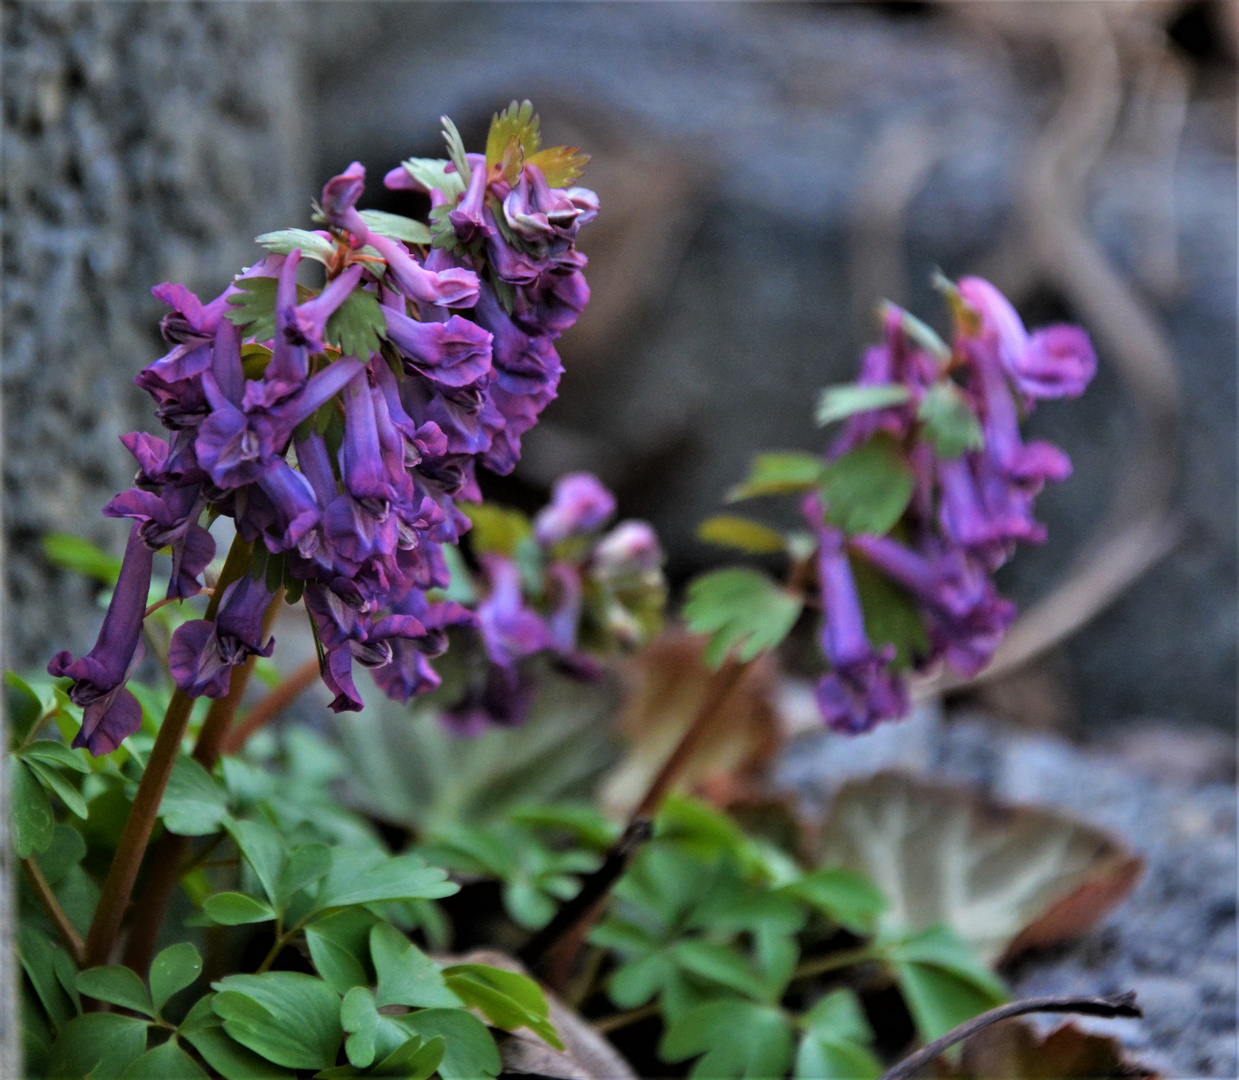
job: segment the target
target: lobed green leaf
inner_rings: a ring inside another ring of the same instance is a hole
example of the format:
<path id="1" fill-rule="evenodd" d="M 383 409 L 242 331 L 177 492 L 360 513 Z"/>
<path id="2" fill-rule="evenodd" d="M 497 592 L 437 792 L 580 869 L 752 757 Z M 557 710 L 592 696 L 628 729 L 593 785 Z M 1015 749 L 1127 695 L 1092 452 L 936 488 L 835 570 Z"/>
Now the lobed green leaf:
<path id="1" fill-rule="evenodd" d="M 728 490 L 725 501 L 731 503 L 758 496 L 801 493 L 810 490 L 819 482 L 824 463 L 820 458 L 810 454 L 797 452 L 759 454 L 755 457 L 746 480 Z"/>
<path id="2" fill-rule="evenodd" d="M 778 645 L 792 629 L 803 608 L 803 600 L 779 587 L 764 574 L 750 569 L 730 568 L 710 572 L 697 578 L 689 585 L 688 600 L 684 608 L 684 616 L 691 632 L 712 635 L 705 652 L 705 662 L 712 668 L 720 667 L 727 655 L 734 650 L 739 661 L 745 662 Z"/>

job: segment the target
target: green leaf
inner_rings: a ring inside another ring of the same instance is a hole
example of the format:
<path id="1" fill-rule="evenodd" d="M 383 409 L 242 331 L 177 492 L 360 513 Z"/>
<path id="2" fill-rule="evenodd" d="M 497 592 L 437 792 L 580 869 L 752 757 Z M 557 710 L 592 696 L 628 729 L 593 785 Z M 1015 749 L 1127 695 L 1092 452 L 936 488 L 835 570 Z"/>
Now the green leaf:
<path id="1" fill-rule="evenodd" d="M 395 1019 L 396 1022 L 410 1031 L 430 1039 L 441 1036 L 445 1041 L 445 1051 L 438 1069 L 442 1080 L 476 1080 L 497 1075 L 501 1068 L 500 1057 L 492 1035 L 485 1025 L 468 1011 L 457 1009 L 423 1009 Z"/>
<path id="2" fill-rule="evenodd" d="M 755 554 L 763 554 L 780 552 L 786 549 L 786 539 L 781 533 L 770 527 L 746 518 L 730 515 L 718 515 L 701 522 L 696 531 L 696 538 L 704 542 L 738 549 Z"/>
<path id="3" fill-rule="evenodd" d="M 276 916 L 275 910 L 268 904 L 238 892 L 224 892 L 207 897 L 202 906 L 203 913 L 214 923 L 221 925 L 241 925 L 273 920 Z"/>
<path id="4" fill-rule="evenodd" d="M 171 997 L 193 984 L 201 974 L 202 960 L 195 946 L 188 942 L 181 942 L 164 949 L 154 959 L 150 967 L 149 980 L 152 1002 L 158 1014 Z"/>
<path id="5" fill-rule="evenodd" d="M 693 1067 L 689 1077 L 713 1080 L 730 1080 L 734 1078 L 761 1078 L 771 1080 L 785 1076 L 792 1057 L 792 1039 L 786 1015 L 778 1008 L 744 1002 L 715 1001 L 689 1010 L 672 1022 L 666 1030 L 659 1048 L 659 1054 L 664 1060 L 679 1061 L 701 1054 L 705 1054 Z"/>
<path id="6" fill-rule="evenodd" d="M 426 1080 L 436 1072 L 445 1055 L 446 1045 L 444 1038 L 436 1037 L 427 1041 L 417 1038 L 410 1039 L 378 1062 L 368 1075 L 379 1077 L 398 1077 L 402 1080 Z"/>
<path id="7" fill-rule="evenodd" d="M 398 930 L 387 924 L 379 923 L 370 930 L 370 950 L 377 977 L 377 1006 L 404 1005 L 412 1007 L 451 1007 L 460 1005 L 460 999 L 448 989 L 440 968 Z"/>
<path id="8" fill-rule="evenodd" d="M 302 256 L 313 259 L 328 266 L 335 252 L 335 245 L 330 239 L 306 230 L 296 229 L 287 229 L 261 234 L 254 239 L 256 243 L 272 253 L 286 255 L 299 248 Z"/>
<path id="9" fill-rule="evenodd" d="M 875 385 L 843 384 L 822 389 L 815 418 L 818 425 L 823 426 L 862 413 L 904 404 L 911 399 L 910 389 L 900 384 L 879 384 Z"/>
<path id="10" fill-rule="evenodd" d="M 605 851 L 618 837 L 620 829 L 597 808 L 587 803 L 560 802 L 552 804 L 530 804 L 514 808 L 508 815 L 508 820 L 515 824 L 564 832 L 577 844 L 598 851 Z"/>
<path id="11" fill-rule="evenodd" d="M 202 766 L 187 755 L 182 755 L 175 763 L 161 802 L 159 813 L 168 831 L 185 836 L 209 835 L 215 833 L 228 818 L 227 796 L 217 783 Z"/>
<path id="12" fill-rule="evenodd" d="M 750 569 L 730 568 L 710 572 L 690 582 L 684 616 L 691 632 L 712 634 L 712 638 L 705 652 L 705 661 L 711 668 L 718 668 L 733 649 L 742 663 L 778 645 L 792 629 L 803 608 L 803 600 L 780 588 L 764 574 Z"/>
<path id="13" fill-rule="evenodd" d="M 472 523 L 468 536 L 471 548 L 475 554 L 496 553 L 513 556 L 522 541 L 532 536 L 532 526 L 527 516 L 519 511 L 489 503 L 477 504 L 464 504 L 462 508 Z"/>
<path id="14" fill-rule="evenodd" d="M 436 867 L 429 867 L 417 856 L 408 855 L 384 859 L 362 871 L 352 853 L 337 849 L 333 852 L 334 866 L 321 887 L 316 904 L 318 910 L 387 901 L 442 898 L 459 892 L 459 886 L 447 880 L 446 872 Z"/>
<path id="15" fill-rule="evenodd" d="M 45 714 L 43 702 L 37 693 L 19 676 L 13 672 L 6 672 L 4 676 L 6 687 L 5 698 L 6 714 L 10 735 L 10 744 L 16 746 L 21 742 Z"/>
<path id="16" fill-rule="evenodd" d="M 443 135 L 449 157 L 457 172 L 466 189 L 471 178 L 471 169 L 466 156 L 466 152 L 460 134 L 454 123 L 446 116 L 441 116 L 440 121 L 443 128 Z"/>
<path id="17" fill-rule="evenodd" d="M 552 188 L 564 188 L 575 182 L 582 174 L 592 155 L 579 152 L 579 148 L 567 146 L 558 146 L 543 149 L 533 154 L 526 154 L 525 164 L 534 165 L 542 171 L 548 185 Z"/>
<path id="18" fill-rule="evenodd" d="M 372 353 L 379 351 L 386 334 L 386 318 L 375 294 L 358 286 L 327 320 L 324 337 L 326 341 L 339 347 L 343 356 L 354 356 L 365 362 Z"/>
<path id="19" fill-rule="evenodd" d="M 275 330 L 274 317 L 275 300 L 278 282 L 277 277 L 255 276 L 236 279 L 233 284 L 241 291 L 230 295 L 227 302 L 229 306 L 225 313 L 228 319 L 242 331 L 244 335 L 260 342 L 273 338 Z M 298 285 L 297 290 L 297 304 L 302 303 L 314 295 L 313 290 Z"/>
<path id="20" fill-rule="evenodd" d="M 766 495 L 802 493 L 813 488 L 819 481 L 824 464 L 820 458 L 810 454 L 795 452 L 781 453 L 763 453 L 754 458 L 747 479 L 730 489 L 725 500 L 730 503 L 754 497 Z"/>
<path id="21" fill-rule="evenodd" d="M 475 603 L 479 598 L 472 582 L 469 570 L 457 546 L 446 544 L 440 548 L 449 569 L 450 575 L 449 585 L 442 595 L 442 600 L 453 601 L 467 605 Z"/>
<path id="22" fill-rule="evenodd" d="M 178 1035 L 190 1042 L 212 1068 L 228 1080 L 295 1080 L 294 1074 L 278 1067 L 239 1044 L 225 1033 L 222 1022 L 211 1009 L 212 995 L 206 995 L 196 1003 L 178 1030 Z"/>
<path id="23" fill-rule="evenodd" d="M 38 865 L 49 885 L 56 886 L 80 863 L 86 853 L 86 843 L 78 830 L 68 825 L 56 824 L 54 831 L 53 840 L 47 851 L 33 857 Z"/>
<path id="24" fill-rule="evenodd" d="M 494 1026 L 510 1031 L 526 1026 L 556 1049 L 565 1049 L 548 1019 L 549 1007 L 541 988 L 533 980 L 519 974 L 480 964 L 462 964 L 443 969 L 447 985 L 466 1005 L 479 1009 Z"/>
<path id="25" fill-rule="evenodd" d="M 254 975 L 231 975 L 211 985 L 218 991 L 212 1001 L 212 1009 L 223 1021 L 224 1029 L 233 1039 L 278 1065 L 301 1069 L 322 1069 L 334 1064 L 343 1033 L 339 1016 L 339 997 L 325 981 L 301 973 L 281 971 Z"/>
<path id="26" fill-rule="evenodd" d="M 88 969 L 79 973 L 76 980 L 77 989 L 83 995 L 134 1010 L 153 1017 L 155 1012 L 149 991 L 139 976 L 129 968 L 116 965 Z"/>
<path id="27" fill-rule="evenodd" d="M 48 791 L 56 796 L 72 814 L 83 820 L 88 816 L 86 803 L 80 792 L 53 768 L 39 760 L 27 760 L 24 753 L 21 758 Z"/>
<path id="28" fill-rule="evenodd" d="M 915 485 L 912 471 L 890 439 L 877 436 L 827 465 L 822 475 L 821 488 L 826 504 L 826 520 L 850 535 L 867 534 L 882 536 L 889 532 L 902 516 L 911 499 Z"/>
<path id="29" fill-rule="evenodd" d="M 145 1051 L 147 1038 L 147 1024 L 144 1020 L 110 1013 L 90 1013 L 71 1020 L 61 1031 L 52 1048 L 48 1071 L 50 1076 L 60 1078 L 89 1077 L 93 1080 L 117 1080 L 129 1065 Z"/>
<path id="30" fill-rule="evenodd" d="M 837 989 L 820 999 L 802 1016 L 801 1021 L 806 1030 L 823 1039 L 838 1042 L 851 1042 L 866 1045 L 873 1043 L 873 1032 L 854 993 L 846 989 Z"/>
<path id="31" fill-rule="evenodd" d="M 331 850 L 324 844 L 304 844 L 293 849 L 278 881 L 277 896 L 277 904 L 282 910 L 297 892 L 314 884 L 323 878 L 331 869 Z"/>
<path id="32" fill-rule="evenodd" d="M 464 184 L 459 173 L 445 171 L 451 162 L 440 159 L 409 158 L 401 163 L 408 175 L 427 193 L 432 190 L 438 189 L 445 195 L 449 209 L 455 205 L 457 199 L 464 191 Z"/>
<path id="33" fill-rule="evenodd" d="M 749 963 L 734 949 L 729 946 L 695 939 L 677 941 L 671 948 L 671 954 L 680 966 L 696 975 L 729 988 L 747 996 L 760 996 L 759 978 Z"/>
<path id="34" fill-rule="evenodd" d="M 319 973 L 337 993 L 344 994 L 354 986 L 368 986 L 372 982 L 362 961 L 362 956 L 368 954 L 370 929 L 379 921 L 376 916 L 362 908 L 348 908 L 318 920 L 307 927 L 305 933 L 312 960 Z"/>
<path id="35" fill-rule="evenodd" d="M 645 1004 L 664 988 L 676 971 L 676 964 L 666 952 L 655 952 L 623 964 L 614 971 L 607 991 L 613 1002 L 623 1009 L 635 1008 Z"/>
<path id="36" fill-rule="evenodd" d="M 71 534 L 53 533 L 45 536 L 42 541 L 43 553 L 53 565 L 82 574 L 114 587 L 117 582 L 123 560 L 109 554 L 90 542 Z"/>
<path id="37" fill-rule="evenodd" d="M 345 1042 L 346 1055 L 351 1065 L 357 1068 L 367 1068 L 374 1061 L 376 1053 L 375 1038 L 380 1025 L 380 1018 L 375 1005 L 374 997 L 368 989 L 358 986 L 349 990 L 341 1004 L 341 1024 L 347 1035 Z"/>
<path id="38" fill-rule="evenodd" d="M 157 1048 L 146 1052 L 129 1066 L 123 1074 L 121 1080 L 207 1080 L 207 1073 L 178 1045 L 175 1037 Z"/>
<path id="39" fill-rule="evenodd" d="M 868 1048 L 873 1043 L 873 1032 L 855 995 L 848 989 L 838 989 L 824 996 L 800 1018 L 805 1032 L 797 1057 L 795 1075 L 798 1080 L 875 1080 L 882 1072 L 881 1064 Z"/>
<path id="40" fill-rule="evenodd" d="M 951 349 L 935 330 L 927 324 L 909 312 L 888 301 L 884 301 L 880 308 L 881 314 L 884 319 L 894 312 L 899 318 L 902 330 L 911 340 L 933 356 L 941 364 L 946 364 L 951 359 Z"/>
<path id="41" fill-rule="evenodd" d="M 273 826 L 263 821 L 228 821 L 226 827 L 272 903 L 276 903 L 279 892 L 279 882 L 287 862 L 288 854 L 283 834 Z"/>
<path id="42" fill-rule="evenodd" d="M 990 997 L 993 1004 L 999 1004 L 1006 1000 L 1005 986 L 980 959 L 971 946 L 954 931 L 944 925 L 937 925 L 887 944 L 887 955 L 891 960 L 913 962 L 940 968 L 976 986 L 978 990 Z"/>
<path id="43" fill-rule="evenodd" d="M 892 643 L 896 650 L 894 670 L 909 670 L 918 659 L 928 655 L 930 647 L 929 635 L 919 605 L 912 595 L 879 572 L 862 558 L 848 555 L 862 609 L 867 636 L 876 649 Z"/>
<path id="44" fill-rule="evenodd" d="M 981 424 L 962 391 L 951 381 L 941 381 L 931 386 L 920 403 L 917 416 L 924 425 L 925 433 L 933 443 L 938 457 L 953 459 L 970 450 L 983 448 L 985 440 Z"/>
<path id="45" fill-rule="evenodd" d="M 858 935 L 866 936 L 874 933 L 878 916 L 888 907 L 886 899 L 866 876 L 858 872 L 840 868 L 828 868 L 807 874 L 795 882 L 783 887 L 784 891 L 803 900 L 825 914 L 840 926 Z"/>
<path id="46" fill-rule="evenodd" d="M 889 967 L 923 1040 L 932 1041 L 967 1020 L 1001 1003 L 1002 999 L 983 991 L 974 983 L 934 965 L 917 963 L 892 962 Z"/>
<path id="47" fill-rule="evenodd" d="M 30 926 L 20 926 L 17 931 L 18 951 L 21 963 L 48 1018 L 57 1030 L 62 1029 L 80 1010 L 80 1003 L 74 983 L 77 972 L 76 965 L 64 950 Z"/>
<path id="48" fill-rule="evenodd" d="M 37 852 L 45 852 L 51 845 L 54 835 L 54 812 L 48 795 L 27 763 L 14 759 L 10 765 L 10 817 L 14 848 L 19 858 L 26 858 Z"/>
<path id="49" fill-rule="evenodd" d="M 488 132 L 486 151 L 487 170 L 493 170 L 496 166 L 508 163 L 504 159 L 513 159 L 512 143 L 516 144 L 514 159 L 504 173 L 504 178 L 513 185 L 519 177 L 519 168 L 524 158 L 537 153 L 540 147 L 540 121 L 529 100 L 519 103 L 513 100 L 504 112 L 494 115 Z"/>
<path id="50" fill-rule="evenodd" d="M 360 216 L 371 231 L 379 235 L 418 245 L 429 245 L 432 239 L 429 227 L 425 224 L 414 219 L 399 215 L 376 210 L 362 210 Z"/>
<path id="51" fill-rule="evenodd" d="M 83 774 L 91 772 L 90 766 L 85 756 L 86 751 L 73 749 L 61 742 L 53 740 L 37 740 L 29 744 L 20 751 L 19 756 L 24 759 L 38 761 L 52 767 L 64 767 Z"/>

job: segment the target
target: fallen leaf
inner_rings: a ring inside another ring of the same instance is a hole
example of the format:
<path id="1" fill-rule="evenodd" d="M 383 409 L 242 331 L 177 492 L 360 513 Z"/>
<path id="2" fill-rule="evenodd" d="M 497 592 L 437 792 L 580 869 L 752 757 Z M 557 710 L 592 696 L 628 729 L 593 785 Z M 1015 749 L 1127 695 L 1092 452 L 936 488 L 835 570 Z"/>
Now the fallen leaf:
<path id="1" fill-rule="evenodd" d="M 882 929 L 903 934 L 944 923 L 970 944 L 987 964 L 1008 959 L 1024 948 L 1068 941 L 1085 933 L 1130 892 L 1143 870 L 1143 861 L 1100 830 L 1058 813 L 1038 808 L 1004 806 L 962 789 L 935 786 L 891 772 L 847 784 L 838 794 L 823 832 L 816 865 L 846 867 L 867 873 L 891 902 L 881 921 Z"/>
<path id="2" fill-rule="evenodd" d="M 702 661 L 704 638 L 674 632 L 665 634 L 631 660 L 627 668 L 625 704 L 619 719 L 619 729 L 628 752 L 605 780 L 599 795 L 606 812 L 622 817 L 635 806 L 700 709 L 712 675 Z M 757 775 L 779 750 L 782 737 L 772 702 L 775 672 L 772 658 L 765 656 L 755 661 L 732 692 L 681 776 L 678 789 L 698 793 L 716 805 L 727 805 L 752 793 Z"/>
<path id="3" fill-rule="evenodd" d="M 993 1025 L 965 1042 L 958 1071 L 938 1073 L 953 1080 L 1102 1080 L 1159 1080 L 1153 1072 L 1127 1059 L 1116 1039 L 1088 1033 L 1069 1023 L 1054 1030 L 1043 1040 L 1039 1040 L 1030 1024 L 1012 1020 Z"/>

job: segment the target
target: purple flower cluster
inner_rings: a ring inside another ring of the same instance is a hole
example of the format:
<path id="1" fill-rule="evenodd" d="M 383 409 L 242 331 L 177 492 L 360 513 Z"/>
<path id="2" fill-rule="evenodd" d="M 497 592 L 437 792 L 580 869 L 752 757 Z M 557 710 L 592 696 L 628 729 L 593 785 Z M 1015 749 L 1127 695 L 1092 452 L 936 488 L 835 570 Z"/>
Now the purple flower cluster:
<path id="1" fill-rule="evenodd" d="M 562 367 L 553 344 L 589 300 L 574 236 L 598 211 L 592 191 L 550 187 L 536 155 L 524 164 L 528 131 L 506 150 L 500 167 L 483 155 L 468 155 L 469 178 L 447 162 L 435 163 L 444 188 L 431 191 L 434 206 L 447 209 L 452 236 L 440 230 L 431 249 L 386 234 L 415 235 L 426 226 L 386 214 L 373 228 L 357 208 L 365 173 L 357 162 L 325 185 L 320 204 L 326 231 L 262 236 L 270 253 L 206 305 L 181 285 L 163 284 L 152 291 L 172 309 L 160 325 L 170 350 L 134 380 L 153 397 L 169 439 L 137 433 L 122 438 L 139 465 L 134 487 L 116 496 L 103 512 L 134 521 L 118 586 L 94 650 L 77 661 L 63 652 L 48 665 L 52 674 L 75 680 L 69 696 L 87 711 L 75 744 L 106 753 L 139 726 L 140 710 L 124 684 L 140 655 L 140 635 L 155 550 L 172 551 L 169 599 L 194 596 L 216 546 L 202 522 L 215 513 L 229 516 L 254 553 L 252 573 L 225 585 L 214 621 L 190 620 L 175 631 L 168 660 L 176 686 L 192 697 L 225 695 L 233 668 L 251 655 L 269 656 L 273 641 L 263 642 L 263 619 L 281 584 L 304 598 L 324 652 L 323 674 L 335 711 L 361 709 L 352 661 L 370 669 L 382 690 L 400 701 L 439 683 L 427 659 L 446 647 L 446 628 L 494 618 L 426 595 L 450 584 L 442 544 L 455 544 L 470 525 L 457 502 L 480 502 L 476 466 L 509 473 L 519 459 L 521 438 L 555 394 Z M 306 254 L 325 264 L 327 282 L 317 294 L 296 283 Z M 539 159 L 563 165 L 559 147 Z M 570 155 L 573 177 L 587 158 Z M 504 630 L 519 650 L 522 630 Z"/>
<path id="2" fill-rule="evenodd" d="M 587 643 L 592 652 L 612 644 L 629 647 L 645 642 L 656 627 L 656 622 L 642 625 L 632 612 L 646 603 L 661 612 L 666 590 L 661 570 L 662 552 L 652 528 L 643 521 L 623 521 L 601 537 L 598 532 L 615 511 L 615 498 L 593 475 L 582 473 L 563 476 L 554 487 L 551 502 L 533 518 L 530 538 L 523 552 L 488 550 L 477 553 L 487 593 L 476 609 L 482 652 L 462 696 L 442 711 L 442 718 L 451 729 L 462 734 L 475 734 L 494 724 L 512 726 L 526 719 L 536 692 L 535 674 L 528 660 L 541 654 L 557 669 L 578 678 L 594 679 L 602 672 L 597 662 L 581 648 Z M 531 587 L 530 576 L 542 583 Z"/>
<path id="3" fill-rule="evenodd" d="M 906 691 L 894 674 L 895 646 L 874 647 L 867 635 L 852 562 L 860 559 L 910 596 L 925 628 L 928 645 L 914 660 L 919 668 L 942 660 L 965 677 L 977 673 L 991 658 L 1015 616 L 1014 604 L 999 595 L 989 575 L 1009 558 L 1018 542 L 1042 542 L 1047 534 L 1033 516 L 1033 501 L 1047 481 L 1066 479 L 1072 468 L 1065 453 L 1046 442 L 1023 442 L 1019 428 L 1021 410 L 1030 411 L 1038 399 L 1077 396 L 1095 372 L 1096 358 L 1085 331 L 1073 326 L 1053 326 L 1028 334 L 1013 307 L 991 284 L 978 278 L 963 278 L 954 293 L 957 332 L 948 353 L 937 357 L 914 339 L 900 310 L 888 311 L 885 342 L 867 350 L 858 382 L 860 386 L 899 386 L 907 390 L 900 403 L 859 412 L 849 418 L 829 457 L 834 460 L 878 437 L 897 448 L 913 479 L 913 492 L 901 520 L 891 535 L 846 535 L 826 521 L 824 504 L 815 493 L 805 499 L 804 514 L 819 536 L 818 571 L 825 614 L 821 644 L 831 668 L 817 686 L 817 702 L 827 725 L 836 730 L 855 734 L 908 711 Z M 931 392 L 954 403 L 958 423 L 975 426 L 980 436 L 968 450 L 946 454 L 927 432 L 925 402 Z"/>

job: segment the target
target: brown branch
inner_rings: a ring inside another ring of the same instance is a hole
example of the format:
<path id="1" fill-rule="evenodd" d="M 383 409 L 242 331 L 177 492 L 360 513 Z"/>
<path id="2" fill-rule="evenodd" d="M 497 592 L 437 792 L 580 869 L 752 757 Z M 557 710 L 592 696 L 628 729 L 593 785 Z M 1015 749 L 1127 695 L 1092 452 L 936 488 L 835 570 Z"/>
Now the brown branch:
<path id="1" fill-rule="evenodd" d="M 82 967 L 85 952 L 85 945 L 79 933 L 69 920 L 37 863 L 33 858 L 24 858 L 20 861 L 35 895 L 52 922 L 59 937 L 77 966 Z"/>
<path id="2" fill-rule="evenodd" d="M 1113 1018 L 1142 1018 L 1143 1012 L 1135 1003 L 1135 991 L 1119 995 L 1104 997 L 1035 997 L 1009 1003 L 990 1010 L 960 1025 L 902 1061 L 882 1075 L 881 1080 L 906 1080 L 952 1046 L 963 1041 L 995 1023 L 1022 1015 L 1034 1013 L 1066 1013 Z"/>
<path id="3" fill-rule="evenodd" d="M 222 740 L 221 751 L 225 756 L 237 753 L 252 735 L 290 705 L 321 676 L 317 658 L 313 658 L 294 671 L 266 696 L 249 709 L 239 724 L 227 731 Z"/>

